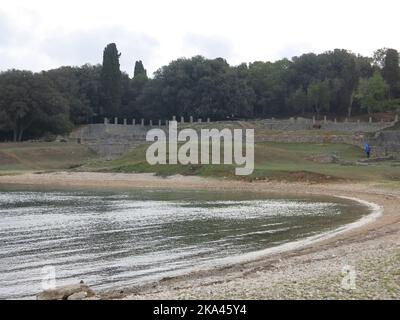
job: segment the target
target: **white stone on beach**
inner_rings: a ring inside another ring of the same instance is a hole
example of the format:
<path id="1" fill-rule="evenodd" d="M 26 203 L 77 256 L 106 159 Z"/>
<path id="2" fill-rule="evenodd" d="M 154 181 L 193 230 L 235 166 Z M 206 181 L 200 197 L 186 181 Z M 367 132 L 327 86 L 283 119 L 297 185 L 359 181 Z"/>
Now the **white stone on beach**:
<path id="1" fill-rule="evenodd" d="M 49 289 L 44 291 L 40 293 L 36 296 L 37 300 L 78 300 L 83 299 L 87 297 L 91 297 L 95 295 L 94 291 L 87 285 L 82 282 L 78 284 L 68 285 L 64 286 L 53 289 Z"/>

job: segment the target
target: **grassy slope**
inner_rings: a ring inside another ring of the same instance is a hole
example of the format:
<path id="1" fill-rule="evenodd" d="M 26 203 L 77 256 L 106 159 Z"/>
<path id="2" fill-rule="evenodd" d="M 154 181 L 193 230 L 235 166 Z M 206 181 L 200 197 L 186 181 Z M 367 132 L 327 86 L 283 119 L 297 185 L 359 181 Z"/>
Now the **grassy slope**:
<path id="1" fill-rule="evenodd" d="M 25 142 L 23 143 L 0 143 L 0 174 L 6 174 L 14 172 L 29 170 L 52 170 L 67 169 L 81 165 L 95 156 L 84 146 L 74 143 L 42 142 Z"/>
<path id="2" fill-rule="evenodd" d="M 400 186 L 400 163 L 387 162 L 366 166 L 317 163 L 306 159 L 311 155 L 330 154 L 336 154 L 340 159 L 354 162 L 359 159 L 364 157 L 363 151 L 357 147 L 345 144 L 277 143 L 268 142 L 256 143 L 255 154 L 255 169 L 252 175 L 248 177 L 239 177 L 234 174 L 235 165 L 161 165 L 151 166 L 145 161 L 146 144 L 119 158 L 111 161 L 100 160 L 84 146 L 73 143 L 41 142 L 33 143 L 28 142 L 24 143 L 0 143 L 0 174 L 16 173 L 20 171 L 29 170 L 46 171 L 50 170 L 71 169 L 83 171 L 132 172 L 154 172 L 159 175 L 164 176 L 176 174 L 248 179 L 271 179 L 291 181 L 312 181 L 319 182 L 334 181 L 339 179 L 369 181 L 385 181 L 386 185 Z M 242 127 L 257 127 L 258 123 L 243 122 L 230 124 L 225 122 L 223 126 Z M 308 130 L 303 134 L 334 134 L 318 131 Z M 269 132 L 257 128 L 257 134 L 279 134 L 279 132 Z M 197 126 L 206 127 L 210 125 L 204 123 Z M 292 134 L 290 131 L 284 134 Z M 297 135 L 302 133 L 296 131 Z"/>
<path id="3" fill-rule="evenodd" d="M 337 154 L 341 160 L 354 161 L 364 157 L 363 151 L 355 146 L 343 144 L 293 144 L 265 142 L 256 144 L 255 153 L 255 169 L 252 175 L 245 179 L 272 179 L 292 181 L 298 180 L 319 181 L 323 182 L 341 179 L 351 180 L 400 181 L 400 167 L 388 162 L 366 166 L 317 163 L 306 159 L 309 155 L 328 154 Z M 123 156 L 112 161 L 101 161 L 97 160 L 90 162 L 81 169 L 86 170 L 106 171 L 115 172 L 155 172 L 159 175 L 166 176 L 176 174 L 239 178 L 234 175 L 235 165 L 160 165 L 150 166 L 145 159 L 145 153 L 147 146 L 143 145 Z"/>

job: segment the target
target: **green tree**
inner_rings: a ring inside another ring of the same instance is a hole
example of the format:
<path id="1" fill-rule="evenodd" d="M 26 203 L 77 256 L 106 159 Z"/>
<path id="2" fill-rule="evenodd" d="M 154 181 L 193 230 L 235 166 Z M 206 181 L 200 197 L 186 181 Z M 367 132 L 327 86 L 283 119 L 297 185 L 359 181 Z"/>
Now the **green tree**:
<path id="1" fill-rule="evenodd" d="M 399 54 L 397 50 L 393 49 L 387 49 L 384 61 L 382 72 L 383 77 L 386 82 L 389 86 L 389 98 L 395 98 L 400 97 L 400 73 L 399 58 Z"/>
<path id="2" fill-rule="evenodd" d="M 346 50 L 336 49 L 320 55 L 321 59 L 323 59 L 321 68 L 322 72 L 319 79 L 329 79 L 331 80 L 336 79 L 334 82 L 334 90 L 331 90 L 330 101 L 331 106 L 330 110 L 337 113 L 346 113 L 350 117 L 352 113 L 353 98 L 358 85 L 360 70 L 360 58 Z"/>
<path id="3" fill-rule="evenodd" d="M 79 89 L 80 95 L 84 97 L 84 100 L 86 104 L 84 112 L 80 112 L 80 119 L 83 119 L 83 117 L 91 117 L 94 119 L 100 115 L 101 107 L 101 74 L 102 68 L 101 64 L 95 65 L 86 64 L 76 69 L 77 77 L 79 81 Z"/>
<path id="4" fill-rule="evenodd" d="M 137 76 L 142 76 L 146 78 L 147 78 L 147 72 L 143 65 L 143 64 L 141 60 L 135 62 L 134 73 L 134 78 L 139 77 Z"/>
<path id="5" fill-rule="evenodd" d="M 256 97 L 254 105 L 254 114 L 257 116 L 262 116 L 283 114 L 287 111 L 286 107 L 288 88 L 288 81 L 290 73 L 290 69 L 292 62 L 286 59 L 282 59 L 273 63 L 257 61 L 249 64 L 249 82 L 255 93 Z"/>
<path id="6" fill-rule="evenodd" d="M 292 92 L 288 99 L 288 103 L 292 110 L 296 112 L 301 112 L 304 116 L 304 114 L 308 109 L 310 106 L 310 102 L 306 91 L 301 87 L 299 87 L 296 91 Z"/>
<path id="7" fill-rule="evenodd" d="M 249 83 L 247 65 L 243 64 L 237 67 L 230 67 L 223 58 L 211 59 L 206 59 L 200 56 L 196 56 L 189 59 L 183 58 L 173 61 L 155 72 L 154 79 L 148 80 L 137 102 L 148 117 L 169 117 L 173 115 L 187 117 L 192 116 L 204 118 L 209 117 L 213 119 L 220 120 L 232 117 L 249 117 L 253 116 L 254 96 L 254 91 Z"/>
<path id="8" fill-rule="evenodd" d="M 122 79 L 119 60 L 120 54 L 118 51 L 115 43 L 111 43 L 106 46 L 103 55 L 103 62 L 101 76 L 101 81 L 103 94 L 102 105 L 102 115 L 106 116 L 111 117 L 118 115 L 120 107 L 121 102 L 122 90 Z"/>
<path id="9" fill-rule="evenodd" d="M 82 80 L 80 77 L 80 68 L 76 67 L 60 67 L 62 68 L 54 69 L 49 71 L 43 72 L 43 75 L 49 78 L 52 82 L 55 88 L 60 92 L 67 102 L 69 106 L 71 123 L 78 124 L 88 123 L 94 113 L 89 99 L 82 87 Z"/>
<path id="10" fill-rule="evenodd" d="M 307 96 L 311 104 L 314 107 L 318 120 L 320 115 L 321 111 L 329 111 L 330 103 L 330 85 L 328 80 L 318 81 L 313 81 L 308 88 L 307 92 Z"/>
<path id="11" fill-rule="evenodd" d="M 64 133 L 70 129 L 68 103 L 58 91 L 54 87 L 50 80 L 42 74 L 34 74 L 29 71 L 23 71 L 11 70 L 6 72 L 0 73 L 0 128 L 5 131 L 12 131 L 13 141 L 21 141 L 25 132 L 36 126 L 42 134 L 46 130 L 55 133 Z"/>
<path id="12" fill-rule="evenodd" d="M 379 72 L 375 72 L 371 78 L 367 79 L 365 78 L 361 79 L 359 85 L 356 97 L 360 102 L 361 108 L 367 110 L 368 113 L 371 114 L 378 111 L 382 111 L 388 106 L 387 101 L 389 89 L 389 85 L 385 81 Z"/>
<path id="13" fill-rule="evenodd" d="M 145 117 L 146 111 L 146 107 L 147 103 L 139 102 L 139 98 L 143 92 L 145 86 L 149 79 L 148 79 L 146 70 L 143 65 L 142 61 L 135 61 L 134 77 L 130 80 L 127 74 L 123 74 L 123 82 L 122 80 L 123 92 L 121 106 L 121 115 L 127 118 L 133 118 L 137 119 L 140 118 Z"/>
<path id="14" fill-rule="evenodd" d="M 375 65 L 378 69 L 382 69 L 383 68 L 385 63 L 385 59 L 387 52 L 388 48 L 384 48 L 386 47 L 382 48 L 381 48 L 375 51 L 374 51 L 372 60 L 373 60 L 374 67 Z"/>

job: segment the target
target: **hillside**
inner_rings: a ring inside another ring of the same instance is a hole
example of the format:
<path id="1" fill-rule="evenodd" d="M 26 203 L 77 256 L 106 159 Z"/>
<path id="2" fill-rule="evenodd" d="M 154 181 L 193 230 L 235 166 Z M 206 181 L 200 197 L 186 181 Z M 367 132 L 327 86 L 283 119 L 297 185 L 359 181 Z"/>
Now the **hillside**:
<path id="1" fill-rule="evenodd" d="M 255 170 L 251 176 L 234 176 L 235 165 L 160 165 L 150 166 L 145 159 L 146 145 L 141 146 L 125 155 L 111 161 L 97 160 L 91 161 L 77 170 L 86 171 L 121 172 L 129 173 L 154 172 L 158 175 L 165 176 L 177 174 L 207 176 L 225 178 L 253 180 L 257 179 L 295 181 L 324 182 L 343 180 L 351 180 L 400 181 L 399 161 L 387 161 L 365 165 L 356 161 L 364 157 L 363 150 L 356 146 L 345 144 L 284 143 L 260 142 L 255 145 Z"/>
<path id="2" fill-rule="evenodd" d="M 23 143 L 0 143 L 0 174 L 5 174 L 11 172 L 24 170 L 52 170 L 69 169 L 73 167 L 81 165 L 89 159 L 95 158 L 95 154 L 86 147 L 82 145 L 74 143 L 48 142 L 25 142 Z"/>

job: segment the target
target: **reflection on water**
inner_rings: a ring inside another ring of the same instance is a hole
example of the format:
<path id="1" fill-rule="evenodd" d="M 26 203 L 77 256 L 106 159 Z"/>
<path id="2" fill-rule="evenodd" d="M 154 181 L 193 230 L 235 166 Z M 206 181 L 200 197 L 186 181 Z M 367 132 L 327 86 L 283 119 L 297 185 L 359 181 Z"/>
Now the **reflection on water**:
<path id="1" fill-rule="evenodd" d="M 0 298 L 32 298 L 35 293 L 41 291 L 42 268 L 50 265 L 55 267 L 58 285 L 74 283 L 82 279 L 97 289 L 134 285 L 176 274 L 193 267 L 208 266 L 218 259 L 264 249 L 340 226 L 358 219 L 367 212 L 365 208 L 346 200 L 335 200 L 324 198 L 274 198 L 259 194 L 167 191 L 137 191 L 129 193 L 73 192 L 15 191 L 0 191 Z"/>

